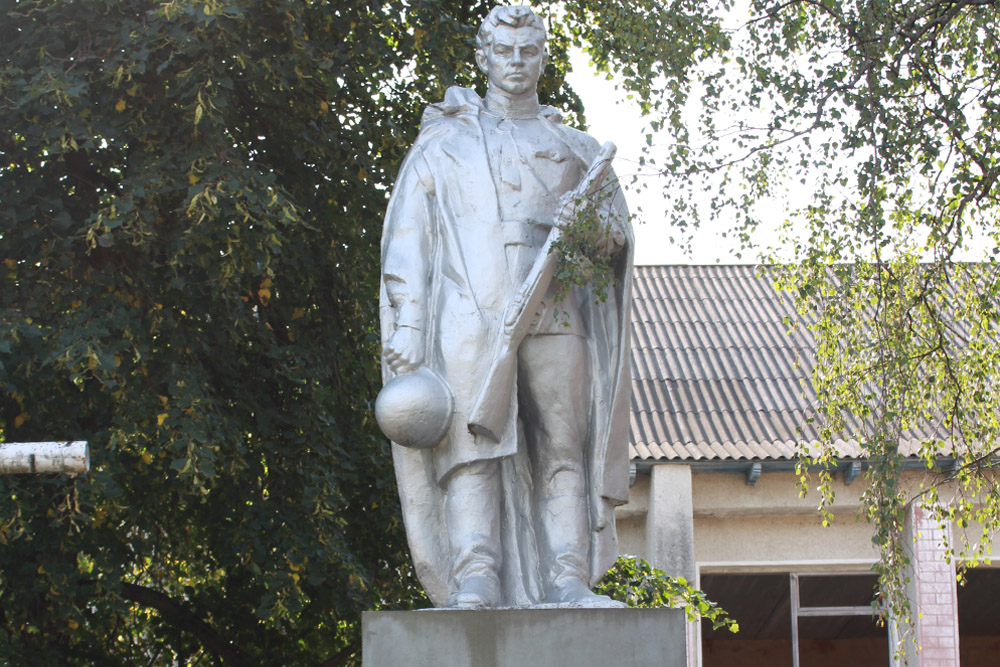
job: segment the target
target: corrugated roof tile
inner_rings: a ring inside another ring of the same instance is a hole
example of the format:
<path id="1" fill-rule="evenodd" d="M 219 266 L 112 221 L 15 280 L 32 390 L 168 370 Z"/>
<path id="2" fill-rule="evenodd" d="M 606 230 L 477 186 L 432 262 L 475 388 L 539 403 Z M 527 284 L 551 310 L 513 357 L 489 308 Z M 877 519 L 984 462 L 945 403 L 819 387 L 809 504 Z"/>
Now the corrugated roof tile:
<path id="1" fill-rule="evenodd" d="M 805 319 L 796 312 L 790 298 L 773 290 L 770 277 L 749 266 L 645 266 L 636 268 L 632 325 L 632 357 L 633 385 L 630 455 L 639 460 L 786 459 L 797 457 L 797 442 L 819 442 L 820 426 L 815 408 L 816 397 L 810 383 L 814 339 Z M 913 451 L 922 439 L 948 436 L 926 423 L 908 433 L 907 448 Z M 842 456 L 858 457 L 864 454 L 860 442 L 840 439 L 834 443 Z M 849 433 L 861 433 L 861 424 L 849 417 L 846 421 Z"/>

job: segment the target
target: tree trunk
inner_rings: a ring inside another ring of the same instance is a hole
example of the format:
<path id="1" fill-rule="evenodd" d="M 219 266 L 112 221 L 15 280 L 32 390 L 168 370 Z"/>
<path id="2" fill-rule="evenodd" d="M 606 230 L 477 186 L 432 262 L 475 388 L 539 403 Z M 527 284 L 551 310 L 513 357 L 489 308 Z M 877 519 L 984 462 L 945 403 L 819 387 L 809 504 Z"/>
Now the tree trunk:
<path id="1" fill-rule="evenodd" d="M 88 443 L 84 441 L 56 442 L 0 443 L 0 474 L 51 473 L 84 474 L 88 472 L 90 467 Z"/>

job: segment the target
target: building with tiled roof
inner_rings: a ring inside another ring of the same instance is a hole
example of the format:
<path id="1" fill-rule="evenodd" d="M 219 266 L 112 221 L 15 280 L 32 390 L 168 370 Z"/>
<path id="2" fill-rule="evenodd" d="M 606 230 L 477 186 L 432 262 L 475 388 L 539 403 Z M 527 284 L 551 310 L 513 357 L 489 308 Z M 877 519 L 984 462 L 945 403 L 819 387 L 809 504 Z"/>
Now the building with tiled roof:
<path id="1" fill-rule="evenodd" d="M 814 345 L 809 329 L 788 297 L 776 291 L 767 275 L 750 266 L 642 266 L 635 269 L 632 333 L 633 386 L 630 455 L 635 475 L 629 504 L 618 509 L 620 551 L 641 556 L 672 574 L 696 580 L 707 593 L 736 615 L 742 630 L 732 638 L 703 629 L 689 636 L 690 665 L 797 665 L 872 667 L 891 664 L 887 629 L 874 623 L 869 612 L 875 580 L 870 568 L 878 556 L 868 524 L 856 516 L 865 482 L 858 476 L 867 462 L 851 432 L 835 443 L 843 459 L 835 480 L 837 500 L 833 525 L 824 528 L 817 513 L 819 494 L 799 495 L 794 469 L 800 445 L 820 440 L 815 393 L 809 381 Z M 1000 650 L 1000 569 L 970 570 L 970 585 L 956 590 L 953 564 L 944 563 L 934 536 L 939 528 L 915 509 L 907 515 L 908 531 L 925 538 L 917 543 L 912 572 L 915 600 L 924 613 L 917 624 L 926 648 L 910 658 L 908 665 L 997 665 Z M 914 449 L 935 430 L 932 423 L 909 432 L 905 444 Z"/>

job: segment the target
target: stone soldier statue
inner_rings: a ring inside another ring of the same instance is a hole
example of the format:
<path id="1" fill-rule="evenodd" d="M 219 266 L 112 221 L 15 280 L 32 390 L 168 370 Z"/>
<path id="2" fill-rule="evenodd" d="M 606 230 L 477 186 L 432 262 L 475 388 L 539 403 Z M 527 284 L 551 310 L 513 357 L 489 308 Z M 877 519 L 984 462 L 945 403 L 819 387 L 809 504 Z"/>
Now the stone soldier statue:
<path id="1" fill-rule="evenodd" d="M 614 607 L 617 603 L 590 591 L 618 555 L 613 508 L 627 501 L 630 390 L 629 345 L 632 234 L 624 201 L 613 172 L 599 172 L 598 214 L 608 233 L 601 251 L 612 259 L 614 277 L 605 300 L 596 299 L 591 288 L 544 281 L 530 308 L 527 334 L 513 347 L 510 385 L 504 390 L 483 390 L 513 305 L 522 305 L 523 288 L 539 265 L 553 226 L 561 230 L 576 220 L 581 183 L 591 174 L 601 146 L 592 137 L 564 125 L 556 109 L 538 104 L 536 85 L 547 61 L 545 24 L 526 7 L 495 7 L 478 31 L 476 61 L 489 80 L 485 100 L 470 89 L 454 87 L 424 112 L 420 133 L 404 162 L 394 188 L 384 224 L 381 305 L 384 381 L 400 378 L 423 378 L 419 396 L 405 412 L 403 431 L 423 428 L 422 404 L 443 405 L 448 418 L 413 442 L 390 432 L 404 519 L 417 574 L 435 605 L 462 608 L 556 604 Z M 486 401 L 500 421 L 491 428 L 478 428 L 472 416 L 478 401 Z M 566 299 L 554 299 L 561 288 Z"/>

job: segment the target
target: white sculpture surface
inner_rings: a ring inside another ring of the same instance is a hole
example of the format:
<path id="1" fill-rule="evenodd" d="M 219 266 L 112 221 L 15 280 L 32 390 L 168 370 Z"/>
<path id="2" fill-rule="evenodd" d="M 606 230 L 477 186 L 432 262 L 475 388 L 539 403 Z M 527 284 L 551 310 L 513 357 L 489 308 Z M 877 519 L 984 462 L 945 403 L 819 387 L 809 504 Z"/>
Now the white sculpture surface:
<path id="1" fill-rule="evenodd" d="M 398 175 L 384 223 L 381 304 L 384 389 L 377 407 L 379 422 L 394 441 L 393 454 L 407 535 L 417 574 L 436 607 L 473 608 L 545 605 L 610 606 L 618 604 L 590 590 L 618 556 L 613 507 L 628 500 L 629 336 L 632 236 L 623 197 L 609 165 L 614 148 L 562 124 L 558 111 L 539 104 L 535 87 L 547 61 L 545 24 L 526 7 L 495 7 L 479 30 L 476 62 L 489 81 L 485 100 L 469 89 L 451 87 L 442 102 L 426 108 L 419 134 Z M 552 278 L 555 259 L 548 246 L 571 224 L 588 196 L 607 229 L 605 253 L 612 258 L 613 280 L 603 303 L 589 286 L 562 286 Z"/>

